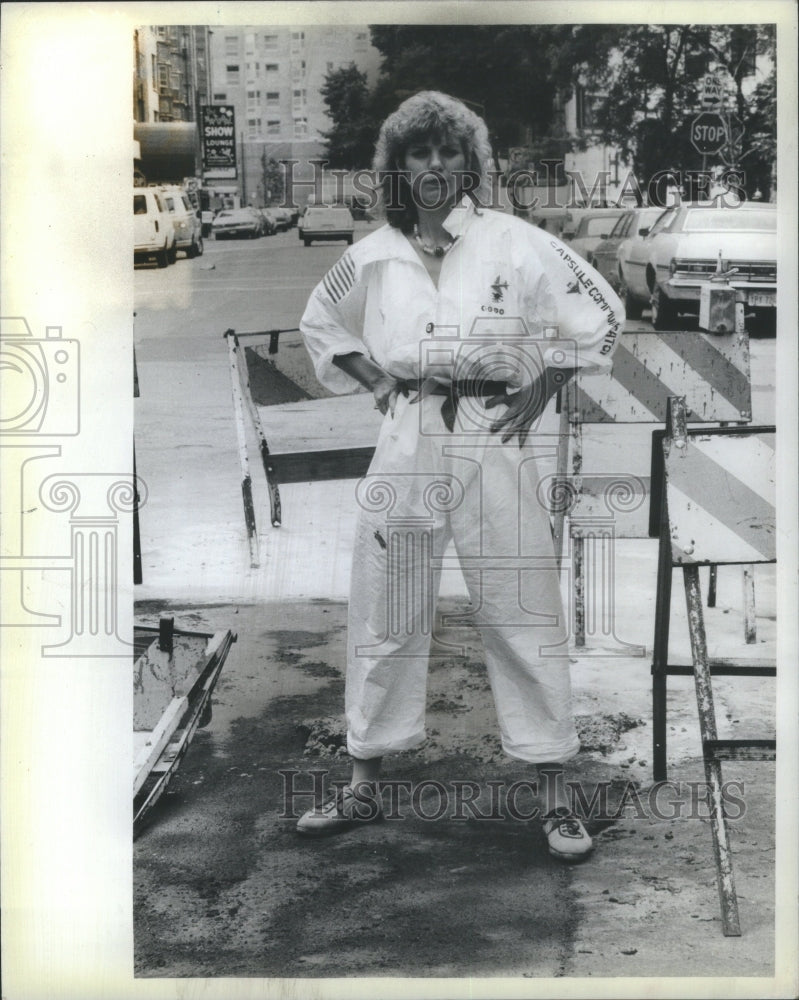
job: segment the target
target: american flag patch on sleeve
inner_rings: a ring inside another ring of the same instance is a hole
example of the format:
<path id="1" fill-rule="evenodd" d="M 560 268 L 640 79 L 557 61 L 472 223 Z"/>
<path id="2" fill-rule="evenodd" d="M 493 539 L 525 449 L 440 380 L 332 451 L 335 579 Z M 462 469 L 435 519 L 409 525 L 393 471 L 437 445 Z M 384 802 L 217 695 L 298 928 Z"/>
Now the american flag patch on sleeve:
<path id="1" fill-rule="evenodd" d="M 338 303 L 352 288 L 355 278 L 355 266 L 349 254 L 345 253 L 343 257 L 327 273 L 323 279 L 324 286 L 329 296 L 334 303 Z"/>

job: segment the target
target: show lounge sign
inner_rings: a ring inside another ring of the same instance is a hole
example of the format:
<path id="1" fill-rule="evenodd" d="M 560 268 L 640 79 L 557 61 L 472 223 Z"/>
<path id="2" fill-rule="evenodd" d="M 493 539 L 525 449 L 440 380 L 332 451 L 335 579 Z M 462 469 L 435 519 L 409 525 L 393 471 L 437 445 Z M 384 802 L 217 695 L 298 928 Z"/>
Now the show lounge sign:
<path id="1" fill-rule="evenodd" d="M 227 105 L 201 106 L 202 147 L 203 151 L 203 174 L 204 178 L 237 179 L 235 118 L 233 106 Z"/>

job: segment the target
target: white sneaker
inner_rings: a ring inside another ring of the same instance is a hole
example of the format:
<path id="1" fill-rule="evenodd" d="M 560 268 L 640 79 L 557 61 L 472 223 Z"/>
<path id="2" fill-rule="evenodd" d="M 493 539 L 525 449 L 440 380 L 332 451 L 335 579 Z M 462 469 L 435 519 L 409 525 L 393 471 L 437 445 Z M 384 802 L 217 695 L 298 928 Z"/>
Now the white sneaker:
<path id="1" fill-rule="evenodd" d="M 572 811 L 565 807 L 560 807 L 553 810 L 544 817 L 543 828 L 548 841 L 549 853 L 554 857 L 567 862 L 576 862 L 584 860 L 593 849 L 593 843 L 582 822 Z"/>
<path id="2" fill-rule="evenodd" d="M 315 807 L 302 815 L 297 824 L 297 833 L 308 836 L 323 836 L 345 831 L 355 824 L 379 821 L 383 819 L 382 805 L 380 797 L 374 785 L 367 782 L 361 782 L 357 787 L 357 795 L 351 786 L 338 787 L 333 790 L 319 807 Z"/>

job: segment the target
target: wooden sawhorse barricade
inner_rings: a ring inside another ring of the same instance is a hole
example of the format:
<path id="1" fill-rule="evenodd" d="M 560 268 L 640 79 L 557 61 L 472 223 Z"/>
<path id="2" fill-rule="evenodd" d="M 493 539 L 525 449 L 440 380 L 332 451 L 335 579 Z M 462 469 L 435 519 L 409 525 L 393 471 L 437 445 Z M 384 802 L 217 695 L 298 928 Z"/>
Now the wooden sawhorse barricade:
<path id="1" fill-rule="evenodd" d="M 562 560 L 566 519 L 568 515 L 572 560 L 575 645 L 586 646 L 586 542 L 605 542 L 610 531 L 613 538 L 649 538 L 649 521 L 646 501 L 650 488 L 649 475 L 631 474 L 629 469 L 621 468 L 611 441 L 605 447 L 603 473 L 583 472 L 583 425 L 632 424 L 665 424 L 669 396 L 680 395 L 686 398 L 687 420 L 696 423 L 748 423 L 751 419 L 751 391 L 748 335 L 744 332 L 717 335 L 694 332 L 646 332 L 625 334 L 617 348 L 610 371 L 579 376 L 566 387 L 561 403 L 561 429 L 557 471 L 553 488 L 553 530 L 558 560 Z M 624 647 L 616 636 L 605 614 L 601 628 Z M 612 609 L 612 594 L 607 602 Z"/>
<path id="2" fill-rule="evenodd" d="M 246 333 L 226 332 L 241 472 L 241 488 L 252 568 L 259 566 L 257 529 L 247 446 L 246 413 L 256 437 L 269 493 L 271 525 L 277 528 L 283 519 L 279 485 L 320 480 L 359 478 L 366 474 L 373 454 L 383 416 L 375 408 L 372 394 L 364 392 L 328 398 L 308 398 L 302 401 L 268 406 L 271 437 L 280 442 L 280 452 L 270 450 L 262 422 L 260 408 L 255 404 L 250 388 L 248 367 L 239 341 L 248 339 L 260 344 L 269 343 L 269 353 L 276 353 L 278 335 L 297 332 L 291 329 Z"/>
<path id="3" fill-rule="evenodd" d="M 775 739 L 718 739 L 712 687 L 712 675 L 776 676 L 775 661 L 710 659 L 708 652 L 699 580 L 700 565 L 771 563 L 776 562 L 775 499 L 775 427 L 687 429 L 685 399 L 677 397 L 670 400 L 668 420 L 653 467 L 652 506 L 660 512 L 660 527 L 653 674 L 654 779 L 659 782 L 666 779 L 666 689 L 668 675 L 694 674 L 705 772 L 709 793 L 709 807 L 724 935 L 741 934 L 722 794 L 721 760 L 775 760 Z M 669 624 L 672 574 L 676 566 L 683 570 L 692 658 L 692 665 L 668 663 Z"/>

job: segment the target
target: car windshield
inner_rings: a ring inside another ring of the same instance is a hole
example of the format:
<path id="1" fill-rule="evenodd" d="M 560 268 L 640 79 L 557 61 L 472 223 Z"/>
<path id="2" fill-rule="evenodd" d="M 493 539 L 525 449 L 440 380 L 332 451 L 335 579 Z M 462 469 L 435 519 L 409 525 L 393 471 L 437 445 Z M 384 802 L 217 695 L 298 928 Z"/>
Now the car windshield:
<path id="1" fill-rule="evenodd" d="M 689 232 L 732 231 L 756 231 L 771 232 L 776 231 L 776 212 L 751 210 L 740 211 L 732 207 L 727 208 L 699 209 L 689 211 L 686 216 L 682 231 Z"/>
<path id="2" fill-rule="evenodd" d="M 579 235 L 584 236 L 598 236 L 609 233 L 617 218 L 613 216 L 603 216 L 601 217 L 587 218 L 582 221 Z"/>
<path id="3" fill-rule="evenodd" d="M 610 233 L 610 238 L 620 238 L 625 234 L 633 217 L 634 217 L 632 213 L 625 213 L 625 215 L 621 216 L 615 223 Z"/>

